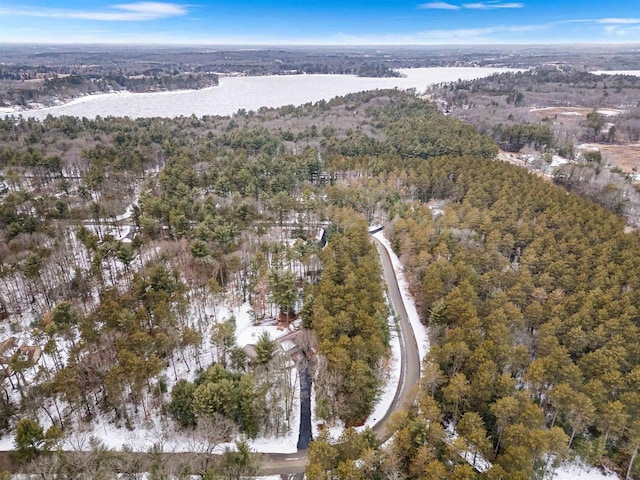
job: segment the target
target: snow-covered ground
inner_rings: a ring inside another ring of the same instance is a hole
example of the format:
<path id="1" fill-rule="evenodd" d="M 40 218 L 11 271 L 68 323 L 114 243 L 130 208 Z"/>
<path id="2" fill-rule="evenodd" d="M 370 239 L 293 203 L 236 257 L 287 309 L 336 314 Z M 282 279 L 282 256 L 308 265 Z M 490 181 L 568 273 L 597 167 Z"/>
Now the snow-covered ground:
<path id="1" fill-rule="evenodd" d="M 530 108 L 529 111 L 532 112 L 536 112 L 553 111 L 557 110 L 558 107 L 550 106 L 546 107 L 540 107 Z M 580 116 L 583 114 L 582 113 L 575 111 L 563 111 L 559 113 L 561 114 L 559 115 L 575 116 Z"/>
<path id="2" fill-rule="evenodd" d="M 571 462 L 564 462 L 559 468 L 554 471 L 552 476 L 548 477 L 551 480 L 619 480 L 619 477 L 613 472 L 604 473 L 597 468 L 588 466 L 579 459 L 577 459 Z"/>
<path id="3" fill-rule="evenodd" d="M 299 326 L 295 323 L 288 328 L 266 325 L 254 325 L 254 313 L 249 303 L 241 303 L 230 297 L 203 297 L 197 292 L 190 292 L 191 308 L 186 323 L 191 327 L 201 332 L 204 340 L 198 350 L 193 349 L 185 355 L 174 355 L 163 374 L 169 392 L 179 379 L 193 380 L 197 371 L 210 365 L 219 358 L 216 349 L 209 341 L 212 325 L 234 318 L 236 327 L 236 344 L 241 347 L 256 343 L 262 333 L 266 332 L 272 340 L 276 340 L 293 332 Z M 76 424 L 72 430 L 77 431 L 64 441 L 63 448 L 74 450 L 81 444 L 88 445 L 88 438 L 93 436 L 110 448 L 119 451 L 125 444 L 137 451 L 145 451 L 160 440 L 165 450 L 170 452 L 193 451 L 194 440 L 175 427 L 173 420 L 153 415 L 159 407 L 160 400 L 147 394 L 143 401 L 151 415 L 145 418 L 141 407 L 135 414 L 130 412 L 133 429 L 125 429 L 123 420 L 116 421 L 112 413 L 98 413 L 90 424 Z M 286 374 L 291 375 L 291 414 L 288 420 L 289 432 L 281 437 L 262 437 L 247 442 L 257 452 L 292 453 L 297 451 L 300 409 L 298 372 L 293 362 L 288 362 Z M 124 221 L 130 218 L 141 191 L 136 188 L 135 197 L 120 215 L 96 223 L 85 223 L 85 227 L 102 237 L 108 233 L 121 240 L 130 232 L 130 226 L 112 226 L 113 220 Z M 66 240 L 71 246 L 70 251 L 74 252 L 74 261 L 86 271 L 91 267 L 91 256 L 86 254 L 84 246 L 79 242 L 74 231 L 70 229 L 67 233 Z M 35 314 L 26 309 L 23 318 L 13 320 L 23 327 L 20 331 L 4 332 L 17 337 L 20 343 L 33 343 L 29 326 Z M 114 286 L 120 286 L 120 274 L 124 266 L 114 260 L 112 265 L 107 265 Z M 13 446 L 13 434 L 0 438 L 0 450 L 11 450 Z M 38 420 L 45 429 L 51 425 L 51 419 L 41 410 Z M 46 352 L 40 361 L 50 366 L 53 360 Z M 145 261 L 141 255 L 134 260 L 131 266 L 141 266 Z M 57 354 L 64 363 L 68 353 L 62 347 Z M 289 339 L 281 343 L 285 349 L 293 345 Z M 25 374 L 28 381 L 37 370 L 33 369 Z M 61 411 L 67 408 L 64 402 L 58 401 Z M 4 293 L 4 283 L 0 283 L 0 294 Z M 6 288 L 13 288 L 18 279 Z M 17 397 L 18 393 L 15 389 L 11 393 Z"/>
<path id="4" fill-rule="evenodd" d="M 569 159 L 562 157 L 558 155 L 553 155 L 552 160 L 551 164 L 550 162 L 550 167 L 557 167 L 569 163 L 570 161 Z"/>
<path id="5" fill-rule="evenodd" d="M 130 219 L 134 211 L 135 206 L 139 203 L 141 192 L 141 186 L 139 183 L 135 188 L 134 196 L 134 200 L 129 204 L 127 206 L 124 213 L 120 214 L 115 217 L 115 220 L 119 222 L 121 221 Z M 150 174 L 157 175 L 161 169 L 158 165 L 157 167 L 145 170 L 145 174 Z"/>
<path id="6" fill-rule="evenodd" d="M 617 116 L 624 112 L 620 110 L 604 109 L 598 109 L 597 111 L 600 115 L 607 116 Z"/>
<path id="7" fill-rule="evenodd" d="M 101 414 L 92 419 L 91 425 L 77 425 L 75 429 L 81 432 L 73 434 L 63 442 L 63 449 L 76 450 L 81 445 L 87 446 L 89 437 L 94 436 L 110 449 L 119 450 L 126 445 L 137 451 L 145 452 L 156 443 L 161 442 L 166 452 L 185 452 L 194 450 L 195 440 L 176 429 L 173 421 L 154 416 L 135 423 L 135 428 L 131 430 L 116 426 L 107 415 Z M 206 312 L 214 322 L 221 322 L 234 317 L 236 324 L 236 338 L 239 346 L 254 342 L 262 331 L 267 331 L 273 340 L 286 334 L 290 331 L 276 327 L 261 327 L 253 325 L 252 310 L 248 303 L 234 305 L 225 302 L 218 305 L 207 307 Z M 281 437 L 260 437 L 247 442 L 255 452 L 274 453 L 295 453 L 299 430 L 299 416 L 300 406 L 297 370 L 293 367 L 290 373 L 292 377 L 292 383 L 295 387 L 289 433 Z M 192 380 L 199 364 L 193 356 L 185 356 L 185 360 L 177 358 L 165 372 L 168 390 L 180 379 Z M 210 365 L 216 358 L 215 347 L 204 341 L 200 352 L 199 363 L 204 366 Z M 13 434 L 0 438 L 0 450 L 13 450 Z M 45 429 L 50 426 L 50 422 L 43 414 L 39 420 Z M 234 448 L 234 442 L 218 446 L 219 451 L 223 451 L 225 447 Z"/>
<path id="8" fill-rule="evenodd" d="M 585 116 L 589 111 L 589 109 L 582 107 L 560 107 L 551 106 L 547 107 L 542 107 L 532 108 L 528 110 L 531 112 L 543 112 L 548 111 L 553 112 L 557 112 L 557 115 L 568 116 Z M 607 116 L 617 116 L 627 111 L 619 109 L 598 109 L 597 111 L 600 115 Z M 570 108 L 576 108 L 574 110 Z"/>
<path id="9" fill-rule="evenodd" d="M 193 441 L 174 429 L 172 422 L 163 423 L 160 419 L 152 419 L 141 425 L 132 431 L 116 427 L 105 418 L 98 418 L 93 421 L 92 429 L 86 434 L 94 435 L 112 449 L 121 449 L 125 444 L 139 451 L 145 451 L 161 438 L 166 439 L 164 443 L 166 451 L 179 452 L 193 450 Z M 236 325 L 236 344 L 241 347 L 250 344 L 255 344 L 262 333 L 266 331 L 271 339 L 275 340 L 291 332 L 293 327 L 286 329 L 275 326 L 254 326 L 252 309 L 248 303 L 233 305 L 226 303 L 208 306 L 205 313 L 216 322 L 221 322 L 233 317 Z M 387 365 L 386 382 L 374 410 L 360 430 L 374 426 L 386 413 L 392 404 L 400 379 L 400 343 L 394 317 L 389 315 L 391 354 Z M 288 435 L 276 438 L 258 438 L 247 442 L 257 452 L 272 453 L 295 453 L 299 430 L 299 412 L 300 406 L 297 371 L 292 368 L 292 381 L 296 384 L 292 416 L 290 420 L 291 429 Z M 428 349 L 428 341 L 425 329 L 420 323 L 416 309 L 403 276 L 399 259 L 391 250 L 390 253 L 399 282 L 404 301 L 417 337 L 422 359 Z M 179 378 L 191 379 L 197 367 L 195 359 L 185 361 L 176 359 L 175 365 L 166 372 L 168 389 L 172 387 Z M 200 364 L 209 366 L 215 359 L 215 347 L 205 346 L 200 353 Z M 345 428 L 339 424 L 330 429 L 330 436 L 337 439 Z M 317 421 L 313 421 L 314 437 L 319 434 Z M 0 449 L 3 442 L 9 441 L 8 448 L 11 448 L 11 439 L 7 438 L 0 440 Z M 386 247 L 390 250 L 388 242 L 379 233 L 377 238 L 383 238 Z M 218 448 L 233 447 L 233 444 L 223 444 Z M 315 403 L 312 394 L 312 412 Z M 73 448 L 70 443 L 66 448 Z"/>
<path id="10" fill-rule="evenodd" d="M 592 144 L 581 144 L 577 146 L 576 149 L 580 151 L 582 150 L 586 150 L 595 151 L 599 150 L 597 146 Z"/>

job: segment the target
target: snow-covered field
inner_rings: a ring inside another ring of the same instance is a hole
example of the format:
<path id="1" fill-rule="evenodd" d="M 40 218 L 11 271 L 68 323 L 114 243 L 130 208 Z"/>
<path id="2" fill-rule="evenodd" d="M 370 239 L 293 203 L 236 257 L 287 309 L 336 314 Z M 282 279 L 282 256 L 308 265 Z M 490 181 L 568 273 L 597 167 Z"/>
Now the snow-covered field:
<path id="1" fill-rule="evenodd" d="M 550 167 L 555 167 L 559 166 L 564 165 L 570 162 L 570 160 L 558 155 L 553 155 L 552 160 Z"/>
<path id="2" fill-rule="evenodd" d="M 597 111 L 600 115 L 607 116 L 617 116 L 624 112 L 620 110 L 608 109 L 598 109 Z M 606 124 L 604 128 L 606 129 Z"/>
<path id="3" fill-rule="evenodd" d="M 591 109 L 583 107 L 563 107 L 552 106 L 548 107 L 538 107 L 529 109 L 530 112 L 539 112 L 548 113 L 551 115 L 558 115 L 580 117 L 585 116 L 593 110 Z M 627 112 L 621 109 L 597 109 L 597 112 L 601 115 L 608 117 L 617 116 Z"/>
<path id="4" fill-rule="evenodd" d="M 360 91 L 391 88 L 424 90 L 431 84 L 486 77 L 494 73 L 519 70 L 499 68 L 477 67 L 441 67 L 431 68 L 402 69 L 398 71 L 405 76 L 397 78 L 368 78 L 349 75 L 306 75 L 221 77 L 218 86 L 197 90 L 145 93 L 133 93 L 127 92 L 92 95 L 79 98 L 63 105 L 33 110 L 21 111 L 11 108 L 0 108 L 0 116 L 15 114 L 42 119 L 49 115 L 57 116 L 66 115 L 91 118 L 98 116 L 165 117 L 216 115 L 229 115 L 241 109 L 256 110 L 262 107 L 278 107 L 286 105 L 297 105 L 324 100 Z"/>

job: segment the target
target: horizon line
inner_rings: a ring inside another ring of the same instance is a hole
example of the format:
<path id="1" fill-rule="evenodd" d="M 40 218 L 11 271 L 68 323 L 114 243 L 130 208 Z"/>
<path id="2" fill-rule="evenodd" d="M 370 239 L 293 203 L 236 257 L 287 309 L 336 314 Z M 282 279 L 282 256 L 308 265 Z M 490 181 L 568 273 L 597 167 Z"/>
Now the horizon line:
<path id="1" fill-rule="evenodd" d="M 468 47 L 548 47 L 575 46 L 617 46 L 640 47 L 640 41 L 630 42 L 569 42 L 533 43 L 529 42 L 517 43 L 459 43 L 396 43 L 382 44 L 318 43 L 222 43 L 211 43 L 187 42 L 183 43 L 159 42 L 148 43 L 138 42 L 44 42 L 0 41 L 0 45 L 31 46 L 89 46 L 112 47 L 122 46 L 137 47 L 264 47 L 373 47 L 449 47 L 453 48 Z"/>

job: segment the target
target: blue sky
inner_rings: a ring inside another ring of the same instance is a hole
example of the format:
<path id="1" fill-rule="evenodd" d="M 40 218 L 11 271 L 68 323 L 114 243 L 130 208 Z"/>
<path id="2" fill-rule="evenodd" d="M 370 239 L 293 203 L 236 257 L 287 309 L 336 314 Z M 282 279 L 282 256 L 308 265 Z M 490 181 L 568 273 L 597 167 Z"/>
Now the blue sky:
<path id="1" fill-rule="evenodd" d="M 223 0 L 162 1 L 90 0 L 0 0 L 0 43 L 212 44 L 266 45 L 307 44 L 377 45 L 435 44 L 640 43 L 640 0 L 594 1 L 555 0 L 551 1 L 535 0 L 432 0 L 412 2 L 405 0 L 279 0 Z"/>

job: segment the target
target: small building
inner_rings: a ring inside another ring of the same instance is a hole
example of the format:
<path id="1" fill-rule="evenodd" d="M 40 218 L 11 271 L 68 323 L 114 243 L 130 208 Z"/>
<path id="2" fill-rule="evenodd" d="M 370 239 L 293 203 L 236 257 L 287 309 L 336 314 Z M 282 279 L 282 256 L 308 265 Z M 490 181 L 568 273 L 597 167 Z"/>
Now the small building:
<path id="1" fill-rule="evenodd" d="M 31 346 L 24 344 L 18 347 L 18 340 L 14 337 L 10 337 L 0 342 L 0 377 L 7 378 L 11 376 L 14 372 L 14 370 L 11 366 L 11 364 L 17 354 L 23 356 L 27 363 L 27 367 L 34 367 L 39 361 L 42 355 L 42 349 L 38 346 Z"/>
<path id="2" fill-rule="evenodd" d="M 10 357 L 17 346 L 19 341 L 14 337 L 10 337 L 0 342 L 0 357 Z M 5 354 L 10 351 L 9 355 Z"/>
<path id="3" fill-rule="evenodd" d="M 251 344 L 248 344 L 241 348 L 245 353 L 250 362 L 253 362 L 257 357 L 257 352 L 255 348 L 255 345 Z"/>
<path id="4" fill-rule="evenodd" d="M 25 355 L 28 359 L 30 366 L 35 366 L 38 362 L 41 357 L 42 353 L 42 349 L 38 346 L 33 346 L 21 345 L 18 350 L 21 354 Z"/>

